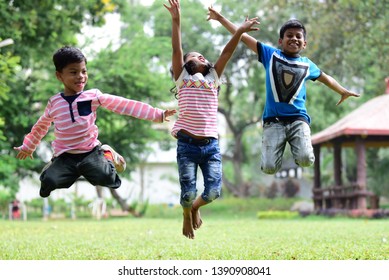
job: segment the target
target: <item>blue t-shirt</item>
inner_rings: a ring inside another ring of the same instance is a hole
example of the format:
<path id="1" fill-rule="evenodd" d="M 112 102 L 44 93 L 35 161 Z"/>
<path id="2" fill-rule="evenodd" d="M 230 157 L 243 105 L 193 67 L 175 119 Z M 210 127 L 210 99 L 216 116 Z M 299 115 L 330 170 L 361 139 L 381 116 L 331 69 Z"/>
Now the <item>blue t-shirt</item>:
<path id="1" fill-rule="evenodd" d="M 287 56 L 278 49 L 257 41 L 258 55 L 258 59 L 263 65 L 266 71 L 266 101 L 263 116 L 264 120 L 271 118 L 286 118 L 293 119 L 304 118 L 310 124 L 310 118 L 307 112 L 305 104 L 306 98 L 306 80 L 315 80 L 321 75 L 321 71 L 312 61 L 305 57 L 291 57 Z"/>

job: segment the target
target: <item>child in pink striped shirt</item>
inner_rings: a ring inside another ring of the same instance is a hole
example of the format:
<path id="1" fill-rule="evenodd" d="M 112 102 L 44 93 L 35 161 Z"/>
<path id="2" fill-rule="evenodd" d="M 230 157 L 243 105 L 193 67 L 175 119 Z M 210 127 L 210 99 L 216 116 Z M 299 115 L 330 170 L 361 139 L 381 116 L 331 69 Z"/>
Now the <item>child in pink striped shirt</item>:
<path id="1" fill-rule="evenodd" d="M 183 208 L 183 235 L 191 239 L 195 238 L 194 230 L 198 229 L 202 224 L 199 208 L 211 202 L 220 196 L 222 179 L 222 163 L 218 140 L 217 122 L 218 96 L 220 83 L 219 79 L 239 42 L 243 33 L 259 29 L 252 26 L 258 23 L 256 19 L 246 20 L 238 29 L 224 48 L 217 62 L 213 65 L 209 62 L 198 52 L 189 52 L 184 57 L 181 43 L 180 18 L 180 2 L 176 0 L 169 0 L 170 6 L 164 4 L 172 16 L 172 71 L 177 91 L 179 111 L 179 116 L 172 130 L 172 135 L 177 138 L 177 159 L 181 192 L 180 203 Z M 197 198 L 196 178 L 198 166 L 201 170 L 204 178 L 204 192 Z"/>
<path id="2" fill-rule="evenodd" d="M 55 139 L 52 144 L 54 154 L 52 160 L 44 169 L 40 177 L 41 182 L 40 197 L 48 197 L 53 190 L 61 188 L 69 188 L 81 175 L 93 185 L 115 188 L 120 187 L 121 181 L 117 173 L 125 170 L 125 159 L 107 145 L 102 145 L 98 139 L 98 128 L 95 123 L 98 108 L 102 107 L 119 114 L 131 116 L 142 119 L 158 122 L 168 121 L 168 117 L 175 114 L 176 110 L 161 110 L 144 103 L 109 94 L 102 93 L 99 89 L 84 90 L 88 79 L 88 75 L 86 66 L 87 60 L 79 49 L 67 46 L 58 50 L 53 57 L 53 61 L 56 68 L 56 78 L 63 83 L 64 91 L 56 94 L 50 98 L 43 114 L 25 137 L 22 146 L 13 148 L 19 152 L 16 157 L 23 160 L 28 157 L 33 158 L 33 153 L 53 123 Z"/>

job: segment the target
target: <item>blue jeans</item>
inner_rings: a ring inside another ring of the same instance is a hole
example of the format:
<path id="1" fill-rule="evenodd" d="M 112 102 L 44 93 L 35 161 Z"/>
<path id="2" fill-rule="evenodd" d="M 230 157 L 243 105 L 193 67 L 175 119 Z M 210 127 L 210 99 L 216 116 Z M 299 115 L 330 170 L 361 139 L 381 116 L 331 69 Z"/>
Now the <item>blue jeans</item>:
<path id="1" fill-rule="evenodd" d="M 262 151 L 262 157 L 261 170 L 267 174 L 275 174 L 281 167 L 283 154 L 287 143 L 290 144 L 292 154 L 296 164 L 302 167 L 307 167 L 312 165 L 315 159 L 311 139 L 311 131 L 309 126 L 305 121 L 297 120 L 291 123 L 276 122 L 264 123 L 263 128 Z"/>
<path id="2" fill-rule="evenodd" d="M 116 189 L 120 187 L 121 181 L 112 162 L 105 158 L 100 146 L 97 146 L 90 152 L 79 154 L 73 154 L 65 153 L 53 158 L 49 167 L 43 171 L 40 177 L 41 185 L 40 196 L 45 197 L 49 196 L 51 191 L 62 188 L 70 188 L 76 180 L 81 176 L 82 176 L 93 185 L 104 186 Z"/>
<path id="3" fill-rule="evenodd" d="M 177 159 L 179 176 L 179 180 L 181 188 L 180 204 L 184 207 L 187 208 L 191 207 L 197 195 L 196 181 L 197 179 L 197 170 L 200 166 L 204 179 L 204 190 L 201 196 L 203 200 L 209 203 L 219 197 L 221 192 L 222 178 L 222 160 L 218 140 L 213 138 L 205 145 L 200 145 L 187 142 L 179 138 L 177 144 Z"/>

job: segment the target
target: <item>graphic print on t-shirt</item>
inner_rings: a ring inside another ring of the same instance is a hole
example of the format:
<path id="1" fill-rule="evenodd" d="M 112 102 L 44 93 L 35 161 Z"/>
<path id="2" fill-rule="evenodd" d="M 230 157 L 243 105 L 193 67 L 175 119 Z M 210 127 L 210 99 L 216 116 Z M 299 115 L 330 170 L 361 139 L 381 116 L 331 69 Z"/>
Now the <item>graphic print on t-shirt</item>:
<path id="1" fill-rule="evenodd" d="M 309 67 L 306 63 L 295 62 L 293 63 L 286 61 L 275 55 L 273 55 L 271 62 L 271 70 L 270 72 L 272 84 L 273 95 L 276 102 L 280 102 L 292 104 L 295 99 L 299 93 L 301 87 L 303 86 L 304 80 L 307 75 Z"/>

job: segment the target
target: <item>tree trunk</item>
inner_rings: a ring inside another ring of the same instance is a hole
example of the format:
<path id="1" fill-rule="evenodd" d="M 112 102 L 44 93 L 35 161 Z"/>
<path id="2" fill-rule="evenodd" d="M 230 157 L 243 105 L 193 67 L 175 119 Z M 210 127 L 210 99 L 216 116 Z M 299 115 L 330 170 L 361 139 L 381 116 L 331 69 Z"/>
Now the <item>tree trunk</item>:
<path id="1" fill-rule="evenodd" d="M 143 216 L 143 212 L 140 212 L 136 211 L 136 209 L 132 207 L 122 198 L 120 196 L 117 192 L 116 189 L 109 188 L 110 192 L 114 199 L 118 202 L 121 207 L 121 208 L 123 211 L 127 211 L 136 217 L 140 217 Z"/>

